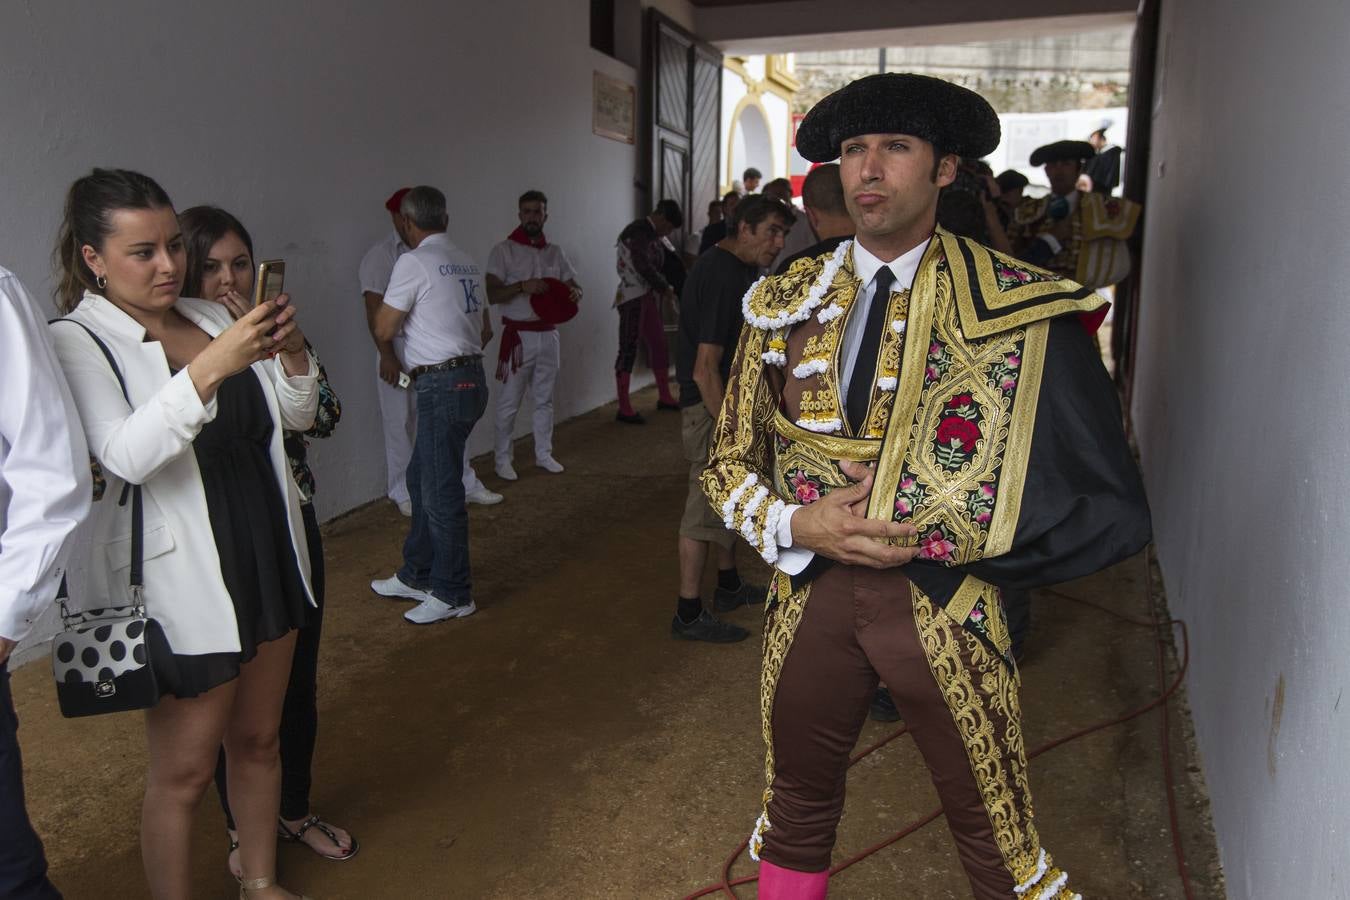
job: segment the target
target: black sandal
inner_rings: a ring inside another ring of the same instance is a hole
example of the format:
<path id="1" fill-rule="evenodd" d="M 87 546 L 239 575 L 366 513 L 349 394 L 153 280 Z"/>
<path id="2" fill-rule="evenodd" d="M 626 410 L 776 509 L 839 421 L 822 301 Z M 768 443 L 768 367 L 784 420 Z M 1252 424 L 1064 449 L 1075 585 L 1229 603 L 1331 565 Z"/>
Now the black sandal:
<path id="1" fill-rule="evenodd" d="M 328 823 L 323 822 L 317 814 L 312 814 L 293 832 L 282 819 L 278 817 L 277 835 L 279 840 L 291 843 L 302 843 L 321 858 L 338 861 L 344 861 L 356 856 L 360 846 L 354 835 L 350 837 L 351 845 L 348 850 L 340 855 L 331 855 L 322 853 L 303 840 L 303 836 L 311 828 L 316 828 L 331 840 L 335 846 L 340 847 L 340 841 Z"/>

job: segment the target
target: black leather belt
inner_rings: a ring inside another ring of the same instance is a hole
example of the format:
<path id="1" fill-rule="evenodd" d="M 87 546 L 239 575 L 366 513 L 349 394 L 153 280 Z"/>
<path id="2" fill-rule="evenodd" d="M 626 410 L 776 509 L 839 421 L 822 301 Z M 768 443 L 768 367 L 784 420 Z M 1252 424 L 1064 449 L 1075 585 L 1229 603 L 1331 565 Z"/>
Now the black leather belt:
<path id="1" fill-rule="evenodd" d="M 447 371 L 481 363 L 481 355 L 468 355 L 448 359 L 440 363 L 415 367 L 410 370 L 409 376 L 413 381 L 425 374 Z"/>

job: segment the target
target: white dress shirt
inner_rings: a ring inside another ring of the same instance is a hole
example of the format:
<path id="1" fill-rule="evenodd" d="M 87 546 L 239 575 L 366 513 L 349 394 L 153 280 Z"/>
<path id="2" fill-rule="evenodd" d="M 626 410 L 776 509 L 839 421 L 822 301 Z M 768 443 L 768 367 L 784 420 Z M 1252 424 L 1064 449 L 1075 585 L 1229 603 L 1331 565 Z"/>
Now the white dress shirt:
<path id="1" fill-rule="evenodd" d="M 884 266 L 888 266 L 895 277 L 891 292 L 910 289 L 930 241 L 925 241 L 888 263 L 883 261 L 870 252 L 856 238 L 851 245 L 854 271 L 862 284 L 848 312 L 841 338 L 840 358 L 843 362 L 840 384 L 840 399 L 847 396 L 864 328 L 875 293 L 875 275 Z M 809 564 L 814 555 L 814 551 L 792 546 L 791 518 L 802 505 L 791 504 L 785 507 L 778 524 L 777 539 L 780 548 L 776 567 L 788 575 L 798 574 Z"/>
<path id="2" fill-rule="evenodd" d="M 370 292 L 382 295 L 386 292 L 396 261 L 409 249 L 396 232 L 391 231 L 388 235 L 372 246 L 362 258 L 359 268 L 359 277 L 362 293 Z"/>
<path id="3" fill-rule="evenodd" d="M 0 266 L 0 423 L 0 636 L 17 642 L 25 637 L 44 607 L 54 601 L 64 569 L 68 537 L 88 512 L 91 500 L 90 468 L 86 444 L 68 387 L 31 298 L 14 275 Z"/>
<path id="4" fill-rule="evenodd" d="M 452 358 L 482 354 L 482 306 L 487 299 L 481 270 L 471 257 L 453 244 L 444 232 L 428 235 L 417 247 L 398 258 L 383 303 L 406 314 L 400 331 L 404 342 L 400 359 L 405 369 L 437 364 Z"/>
<path id="5" fill-rule="evenodd" d="M 553 278 L 566 282 L 576 280 L 576 273 L 561 247 L 551 243 L 539 248 L 507 239 L 495 245 L 489 253 L 486 271 L 507 285 L 535 278 Z M 520 292 L 498 307 L 502 316 L 517 321 L 535 321 L 538 317 L 531 306 L 529 293 Z"/>

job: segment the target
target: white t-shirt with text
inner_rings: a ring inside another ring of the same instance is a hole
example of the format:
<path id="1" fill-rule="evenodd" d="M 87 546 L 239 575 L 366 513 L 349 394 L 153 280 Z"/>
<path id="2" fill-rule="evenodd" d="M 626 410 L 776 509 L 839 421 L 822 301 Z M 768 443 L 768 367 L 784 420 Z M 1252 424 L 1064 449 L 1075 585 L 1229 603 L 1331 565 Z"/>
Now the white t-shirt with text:
<path id="1" fill-rule="evenodd" d="M 407 313 L 402 326 L 403 347 L 399 350 L 400 360 L 405 369 L 440 363 L 455 357 L 482 354 L 482 308 L 487 298 L 481 269 L 468 254 L 456 247 L 444 232 L 427 236 L 418 246 L 399 257 L 394 267 L 383 301 L 386 305 Z"/>

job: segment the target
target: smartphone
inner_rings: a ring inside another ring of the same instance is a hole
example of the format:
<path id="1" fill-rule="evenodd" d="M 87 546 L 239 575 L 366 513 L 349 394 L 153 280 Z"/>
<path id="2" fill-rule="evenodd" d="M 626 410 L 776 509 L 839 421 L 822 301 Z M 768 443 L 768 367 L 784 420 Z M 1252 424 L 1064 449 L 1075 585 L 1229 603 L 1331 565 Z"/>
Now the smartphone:
<path id="1" fill-rule="evenodd" d="M 259 263 L 253 294 L 253 306 L 256 307 L 266 302 L 274 301 L 283 291 L 285 268 L 284 260 L 265 260 Z"/>

